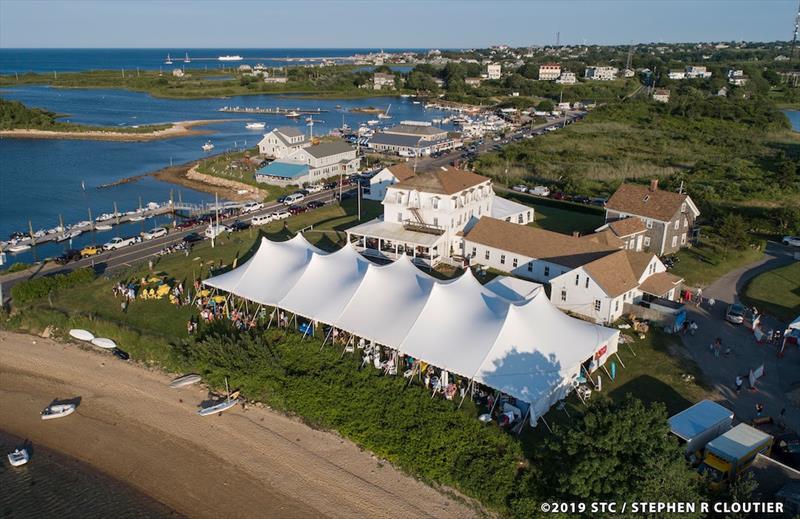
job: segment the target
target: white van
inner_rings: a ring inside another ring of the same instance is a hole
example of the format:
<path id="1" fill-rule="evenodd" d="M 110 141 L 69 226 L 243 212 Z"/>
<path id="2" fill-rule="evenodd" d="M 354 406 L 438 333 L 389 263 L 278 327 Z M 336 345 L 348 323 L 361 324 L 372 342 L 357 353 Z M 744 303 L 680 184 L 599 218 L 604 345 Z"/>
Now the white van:
<path id="1" fill-rule="evenodd" d="M 303 201 L 305 197 L 303 194 L 297 193 L 293 193 L 295 194 L 291 194 L 286 197 L 283 203 L 288 206 Z"/>
<path id="2" fill-rule="evenodd" d="M 264 225 L 270 223 L 272 220 L 272 216 L 268 214 L 264 215 L 260 215 L 256 216 L 251 219 L 251 224 L 254 225 Z"/>

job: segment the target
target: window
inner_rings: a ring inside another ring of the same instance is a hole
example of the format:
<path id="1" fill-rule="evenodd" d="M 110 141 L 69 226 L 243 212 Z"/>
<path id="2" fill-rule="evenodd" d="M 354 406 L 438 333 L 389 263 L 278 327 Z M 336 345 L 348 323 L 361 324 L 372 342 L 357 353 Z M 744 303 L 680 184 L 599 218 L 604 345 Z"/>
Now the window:
<path id="1" fill-rule="evenodd" d="M 650 238 L 649 236 L 645 236 L 643 239 L 643 244 L 645 247 L 649 247 L 650 245 Z"/>
<path id="2" fill-rule="evenodd" d="M 675 236 L 673 236 L 672 239 L 671 243 L 673 248 L 677 246 L 677 239 L 678 239 L 677 235 Z"/>
<path id="3" fill-rule="evenodd" d="M 562 302 L 566 302 L 567 296 L 567 291 L 563 289 L 562 288 L 561 295 L 561 300 Z"/>
<path id="4" fill-rule="evenodd" d="M 594 307 L 595 311 L 599 312 L 601 309 L 601 300 L 595 300 L 594 305 Z"/>
<path id="5" fill-rule="evenodd" d="M 485 252 L 485 259 L 488 260 L 490 259 L 490 251 L 487 249 Z"/>
<path id="6" fill-rule="evenodd" d="M 579 284 L 580 279 L 580 275 L 578 273 L 575 278 L 575 285 L 578 286 Z"/>
<path id="7" fill-rule="evenodd" d="M 439 199 L 435 197 L 432 200 L 432 205 L 433 209 L 438 209 L 439 207 Z"/>
<path id="8" fill-rule="evenodd" d="M 438 227 L 438 218 L 436 217 L 434 217 L 433 222 L 434 227 Z"/>
<path id="9" fill-rule="evenodd" d="M 683 226 L 684 228 L 688 227 L 688 218 L 684 217 L 683 220 Z"/>
<path id="10" fill-rule="evenodd" d="M 524 223 L 524 216 L 521 212 L 518 216 L 518 223 L 520 224 Z"/>
<path id="11" fill-rule="evenodd" d="M 635 239 L 631 239 L 628 244 L 628 249 L 633 250 L 635 249 Z"/>
<path id="12" fill-rule="evenodd" d="M 545 266 L 544 269 L 544 276 L 548 277 L 549 276 L 550 270 L 549 266 Z"/>
<path id="13" fill-rule="evenodd" d="M 588 275 L 586 278 L 585 284 L 585 288 L 589 289 L 589 286 L 590 280 Z"/>
<path id="14" fill-rule="evenodd" d="M 475 257 L 476 255 L 477 250 L 476 247 L 472 247 L 472 257 Z"/>
<path id="15" fill-rule="evenodd" d="M 648 229 L 652 229 L 653 227 L 653 222 L 651 219 L 647 219 L 646 222 L 646 228 Z"/>
<path id="16" fill-rule="evenodd" d="M 513 257 L 512 264 L 515 269 L 518 265 L 518 260 L 515 256 L 515 258 L 514 259 Z"/>
<path id="17" fill-rule="evenodd" d="M 533 212 L 529 211 L 527 213 L 527 221 L 530 222 L 532 221 L 532 213 Z"/>
<path id="18" fill-rule="evenodd" d="M 674 224 L 674 229 L 677 230 L 679 229 L 680 221 L 681 220 L 676 220 Z"/>
<path id="19" fill-rule="evenodd" d="M 527 267 L 528 272 L 532 272 L 533 270 L 533 262 L 528 262 Z"/>
<path id="20" fill-rule="evenodd" d="M 501 254 L 500 258 L 500 262 L 501 264 L 505 264 L 505 255 L 503 254 Z"/>
<path id="21" fill-rule="evenodd" d="M 686 237 L 686 233 L 683 233 L 681 237 L 681 245 L 685 245 L 686 243 L 687 238 Z"/>
<path id="22" fill-rule="evenodd" d="M 398 212 L 397 217 L 397 221 L 400 223 L 402 223 L 402 212 Z"/>
<path id="23" fill-rule="evenodd" d="M 619 301 L 617 298 L 615 301 L 615 312 L 619 310 Z"/>

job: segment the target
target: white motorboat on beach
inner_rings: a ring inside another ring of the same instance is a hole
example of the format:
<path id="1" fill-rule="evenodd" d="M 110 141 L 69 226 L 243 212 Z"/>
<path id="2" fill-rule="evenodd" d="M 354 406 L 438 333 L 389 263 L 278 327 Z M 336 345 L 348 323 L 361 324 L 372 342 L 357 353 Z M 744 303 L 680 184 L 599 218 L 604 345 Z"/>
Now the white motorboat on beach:
<path id="1" fill-rule="evenodd" d="M 203 145 L 202 146 L 202 150 L 205 151 L 212 151 L 210 150 L 214 149 L 214 144 L 209 141 Z"/>
<path id="2" fill-rule="evenodd" d="M 7 455 L 9 462 L 12 466 L 17 467 L 25 464 L 29 462 L 30 457 L 27 449 L 21 449 L 17 448 L 12 452 Z"/>
<path id="3" fill-rule="evenodd" d="M 246 129 L 256 130 L 263 129 L 266 127 L 265 123 L 261 122 L 252 122 L 246 124 Z"/>
<path id="4" fill-rule="evenodd" d="M 208 416 L 223 412 L 235 406 L 238 402 L 238 398 L 231 398 L 230 390 L 228 386 L 227 377 L 225 380 L 227 396 L 225 400 L 212 406 L 198 410 L 198 414 L 201 416 Z M 238 391 L 236 395 L 238 397 Z"/>
<path id="5" fill-rule="evenodd" d="M 72 329 L 68 332 L 70 336 L 76 339 L 89 342 L 93 340 L 96 337 L 90 331 L 83 329 Z"/>
<path id="6" fill-rule="evenodd" d="M 67 416 L 73 413 L 76 408 L 75 404 L 51 404 L 42 411 L 41 416 L 41 420 L 46 420 L 59 418 Z"/>
<path id="7" fill-rule="evenodd" d="M 108 349 L 113 349 L 117 347 L 116 343 L 112 340 L 107 338 L 96 337 L 90 340 L 91 344 L 101 348 Z"/>
<path id="8" fill-rule="evenodd" d="M 183 387 L 194 384 L 201 381 L 201 376 L 196 374 L 188 374 L 174 379 L 169 385 L 170 388 L 178 388 Z"/>

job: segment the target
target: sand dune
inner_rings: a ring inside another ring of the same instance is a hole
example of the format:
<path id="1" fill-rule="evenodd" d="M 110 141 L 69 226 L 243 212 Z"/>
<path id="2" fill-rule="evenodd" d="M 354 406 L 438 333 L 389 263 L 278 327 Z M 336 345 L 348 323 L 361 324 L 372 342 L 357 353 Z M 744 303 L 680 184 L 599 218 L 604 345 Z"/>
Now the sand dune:
<path id="1" fill-rule="evenodd" d="M 476 516 L 473 509 L 405 475 L 387 464 L 381 467 L 372 455 L 333 434 L 314 430 L 286 416 L 262 408 L 238 408 L 221 416 L 203 418 L 196 415 L 197 404 L 208 396 L 202 386 L 172 390 L 167 387 L 170 376 L 120 361 L 109 354 L 41 338 L 4 332 L 0 334 L 0 423 L 11 433 L 70 455 L 134 486 L 181 513 L 193 517 L 463 517 Z M 59 420 L 41 421 L 38 413 L 52 398 L 81 396 L 82 402 L 76 414 Z"/>

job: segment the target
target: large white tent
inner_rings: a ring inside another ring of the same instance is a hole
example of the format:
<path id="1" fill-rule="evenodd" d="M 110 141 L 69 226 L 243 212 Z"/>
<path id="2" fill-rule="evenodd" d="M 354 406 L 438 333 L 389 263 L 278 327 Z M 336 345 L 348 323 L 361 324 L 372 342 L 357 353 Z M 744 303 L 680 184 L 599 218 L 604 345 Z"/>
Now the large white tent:
<path id="1" fill-rule="evenodd" d="M 258 303 L 276 307 L 315 321 L 332 325 L 425 362 L 502 391 L 532 405 L 531 423 L 570 392 L 583 364 L 588 363 L 590 372 L 601 365 L 617 350 L 619 331 L 569 317 L 552 305 L 541 287 L 506 283 L 501 279 L 483 286 L 468 269 L 459 279 L 442 281 L 425 274 L 404 257 L 389 265 L 380 266 L 370 262 L 349 245 L 332 254 L 322 253 L 299 235 L 288 241 L 275 243 L 264 238 L 254 256 L 238 268 L 205 281 L 205 285 L 219 289 Z"/>

